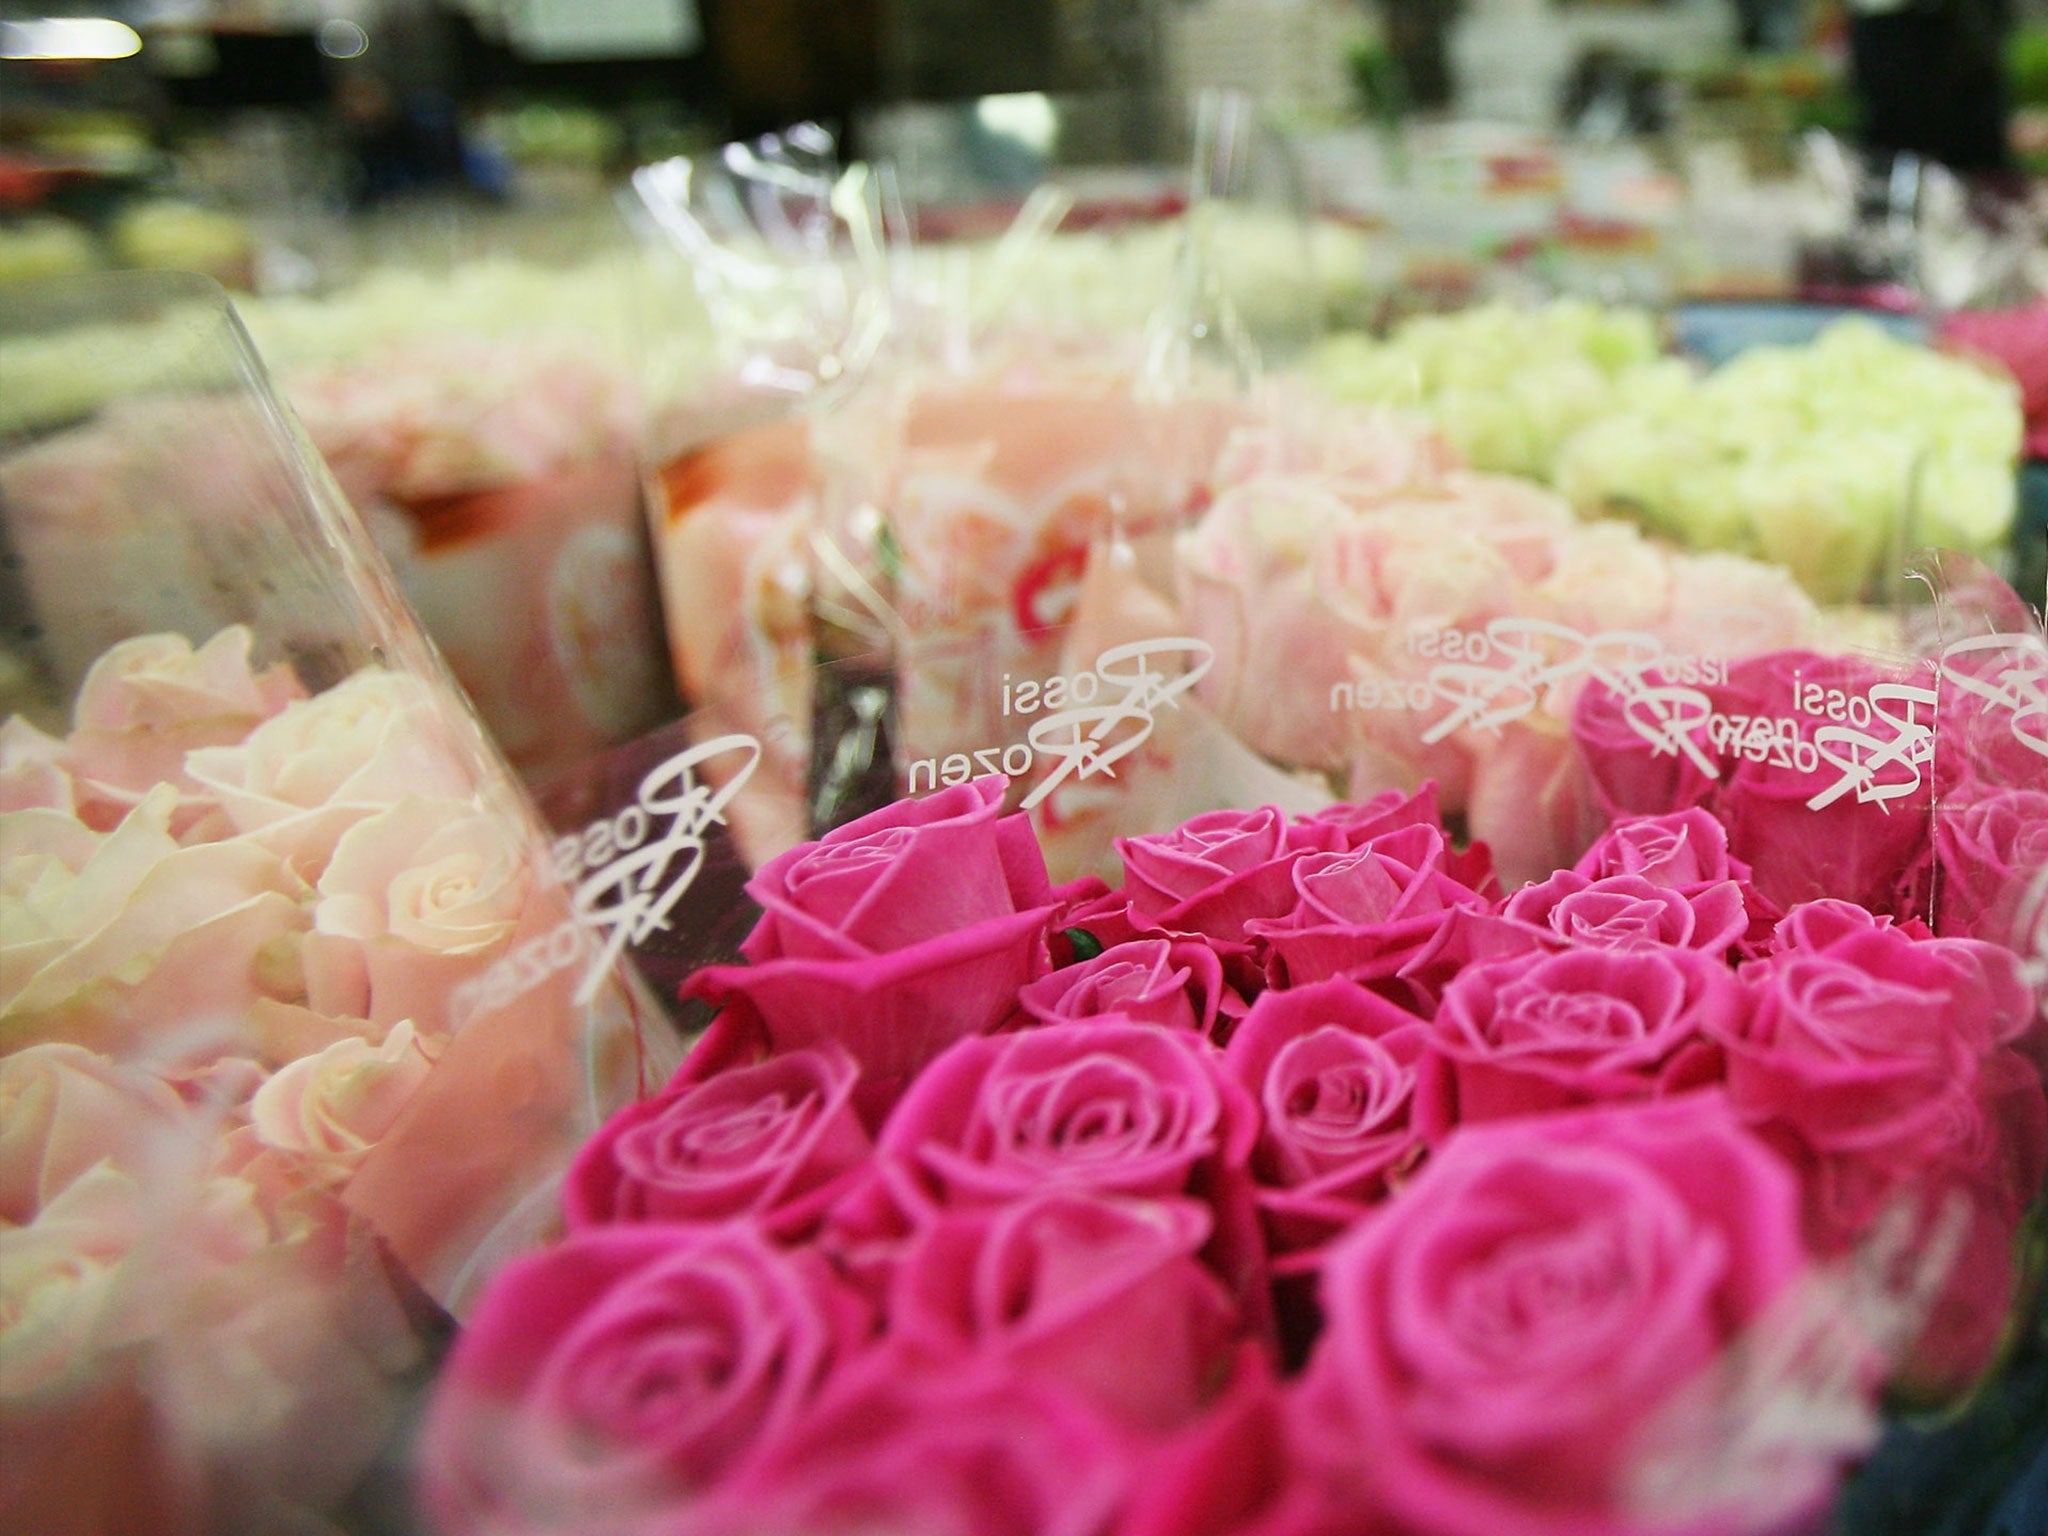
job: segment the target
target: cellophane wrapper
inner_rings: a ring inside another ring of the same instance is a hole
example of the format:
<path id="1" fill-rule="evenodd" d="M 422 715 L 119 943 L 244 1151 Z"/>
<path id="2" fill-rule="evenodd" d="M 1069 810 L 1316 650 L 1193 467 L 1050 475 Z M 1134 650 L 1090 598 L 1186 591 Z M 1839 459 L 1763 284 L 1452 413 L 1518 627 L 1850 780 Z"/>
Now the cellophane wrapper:
<path id="1" fill-rule="evenodd" d="M 325 297 L 252 300 L 244 317 L 279 386 L 397 575 L 400 586 L 511 764 L 535 786 L 606 747 L 640 736 L 669 713 L 664 647 L 640 497 L 638 392 L 630 337 L 636 279 L 629 251 L 613 249 L 561 267 L 485 254 L 447 275 L 393 267 Z"/>
<path id="2" fill-rule="evenodd" d="M 154 275 L 21 288 L 0 308 L 0 368 L 11 376 L 0 454 L 0 573 L 7 624 L 0 650 L 0 1359 L 0 1523 L 21 1531 L 302 1531 L 379 1506 L 391 1435 L 448 1332 L 496 1266 L 554 1231 L 564 1161 L 598 1122 L 673 1066 L 673 1040 L 645 1020 L 640 984 L 604 966 L 528 802 L 400 597 L 391 573 L 266 378 L 222 293 L 204 280 Z"/>

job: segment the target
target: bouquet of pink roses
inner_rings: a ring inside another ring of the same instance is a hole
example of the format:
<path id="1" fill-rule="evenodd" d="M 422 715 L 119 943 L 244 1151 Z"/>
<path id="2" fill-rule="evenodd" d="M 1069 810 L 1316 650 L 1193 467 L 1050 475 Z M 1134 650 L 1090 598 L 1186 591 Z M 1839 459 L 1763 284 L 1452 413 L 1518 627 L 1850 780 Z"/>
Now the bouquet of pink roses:
<path id="1" fill-rule="evenodd" d="M 2036 1064 L 2041 984 L 2006 947 L 1931 933 L 1843 898 L 1775 901 L 1706 807 L 1618 821 L 1571 867 L 1504 894 L 1485 847 L 1454 842 L 1428 789 L 1302 815 L 1224 810 L 1118 844 L 1122 879 L 1053 885 L 1027 819 L 999 815 L 1005 784 L 988 778 L 887 807 L 769 862 L 747 885 L 762 912 L 738 963 L 701 970 L 685 989 L 721 1009 L 667 1090 L 615 1118 L 580 1154 L 564 1195 L 569 1239 L 504 1271 L 455 1348 L 426 1425 L 425 1497 L 441 1530 L 1118 1536 L 1488 1536 L 1805 1530 L 1871 1432 L 1885 1382 L 1948 1392 L 1985 1366 L 2013 1290 L 2010 1242 L 2048 1164 L 2048 1110 Z"/>

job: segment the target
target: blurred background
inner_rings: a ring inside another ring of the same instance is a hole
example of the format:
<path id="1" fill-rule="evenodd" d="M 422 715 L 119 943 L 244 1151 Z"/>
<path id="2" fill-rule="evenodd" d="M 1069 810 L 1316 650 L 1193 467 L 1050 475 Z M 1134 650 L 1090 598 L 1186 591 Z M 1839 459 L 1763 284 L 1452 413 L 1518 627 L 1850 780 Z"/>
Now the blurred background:
<path id="1" fill-rule="evenodd" d="M 2019 197 L 2048 160 L 2048 0 L 7 0 L 0 8 L 0 281 L 88 266 L 180 266 L 259 292 L 316 292 L 394 257 L 449 259 L 482 222 L 513 223 L 527 255 L 575 254 L 608 225 L 611 190 L 628 167 L 811 118 L 831 126 L 851 154 L 889 154 L 941 180 L 970 161 L 978 185 L 1044 157 L 1132 168 L 1178 164 L 1186 101 L 1213 86 L 1249 92 L 1284 125 L 1316 208 L 1380 234 L 1409 288 L 1483 283 L 1503 256 L 1554 288 L 1592 277 L 1611 296 L 1784 288 L 1796 275 L 1800 246 L 1889 209 L 1897 157 L 1951 167 L 1972 197 Z"/>

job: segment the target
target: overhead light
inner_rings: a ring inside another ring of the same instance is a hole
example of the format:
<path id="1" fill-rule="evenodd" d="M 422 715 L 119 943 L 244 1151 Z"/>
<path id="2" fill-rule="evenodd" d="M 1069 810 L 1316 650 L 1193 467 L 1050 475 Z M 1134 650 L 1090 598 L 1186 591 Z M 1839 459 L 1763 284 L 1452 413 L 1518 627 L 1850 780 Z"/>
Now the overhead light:
<path id="1" fill-rule="evenodd" d="M 369 39 L 365 30 L 355 22 L 341 18 L 331 18 L 321 23 L 316 34 L 316 45 L 321 53 L 327 57 L 339 60 L 361 57 L 368 49 Z"/>
<path id="2" fill-rule="evenodd" d="M 142 41 L 135 29 L 108 17 L 48 17 L 0 22 L 0 60 L 110 60 L 131 57 L 141 51 Z"/>

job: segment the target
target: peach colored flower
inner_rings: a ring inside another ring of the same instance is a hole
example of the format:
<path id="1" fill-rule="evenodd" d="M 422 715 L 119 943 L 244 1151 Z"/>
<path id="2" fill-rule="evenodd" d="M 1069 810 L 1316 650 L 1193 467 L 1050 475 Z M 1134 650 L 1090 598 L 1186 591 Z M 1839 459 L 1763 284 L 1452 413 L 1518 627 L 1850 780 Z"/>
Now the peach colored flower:
<path id="1" fill-rule="evenodd" d="M 187 768 L 195 783 L 217 798 L 229 824 L 282 854 L 310 878 L 316 878 L 347 828 L 410 794 L 466 796 L 478 777 L 444 718 L 443 705 L 427 682 L 415 675 L 366 668 L 311 699 L 297 701 L 257 727 L 238 745 L 198 749 L 188 755 Z"/>
<path id="2" fill-rule="evenodd" d="M 159 1138 L 193 1134 L 185 1106 L 163 1080 L 70 1043 L 35 1045 L 0 1058 L 0 1220 L 25 1225 L 83 1175 L 101 1165 L 135 1173 L 150 1159 Z"/>
<path id="3" fill-rule="evenodd" d="M 181 1029 L 233 1027 L 265 986 L 268 955 L 305 927 L 301 884 L 275 853 L 245 839 L 181 847 L 170 828 L 180 802 L 176 787 L 162 784 L 148 793 L 111 832 L 99 834 L 58 811 L 32 810 L 0 814 L 0 895 L 8 904 L 8 921 L 0 938 L 0 1042 L 12 1047 L 51 1038 L 115 1048 L 148 1034 L 160 1041 Z"/>
<path id="4" fill-rule="evenodd" d="M 395 1025 L 380 1045 L 352 1037 L 339 1040 L 318 1053 L 297 1059 L 271 1076 L 251 1099 L 251 1120 L 257 1135 L 267 1146 L 350 1167 L 388 1131 L 433 1065 L 434 1056 L 408 1019 Z"/>
<path id="5" fill-rule="evenodd" d="M 185 773 L 185 755 L 193 749 L 233 745 L 304 692 L 288 668 L 278 666 L 259 673 L 251 665 L 252 632 L 239 624 L 221 630 L 196 650 L 184 635 L 164 633 L 139 636 L 112 646 L 90 668 L 75 701 L 68 750 L 79 787 L 81 815 L 94 827 L 107 828 L 159 783 L 177 784 L 184 802 L 175 823 L 182 834 L 211 803 Z"/>
<path id="6" fill-rule="evenodd" d="M 448 993 L 496 956 L 516 929 L 533 885 L 529 860 L 502 820 L 480 812 L 468 800 L 408 798 L 359 822 L 342 836 L 319 883 L 314 940 L 306 951 L 310 1002 L 321 1011 L 361 1016 L 383 1026 L 409 1015 L 429 1029 L 446 1029 Z"/>

